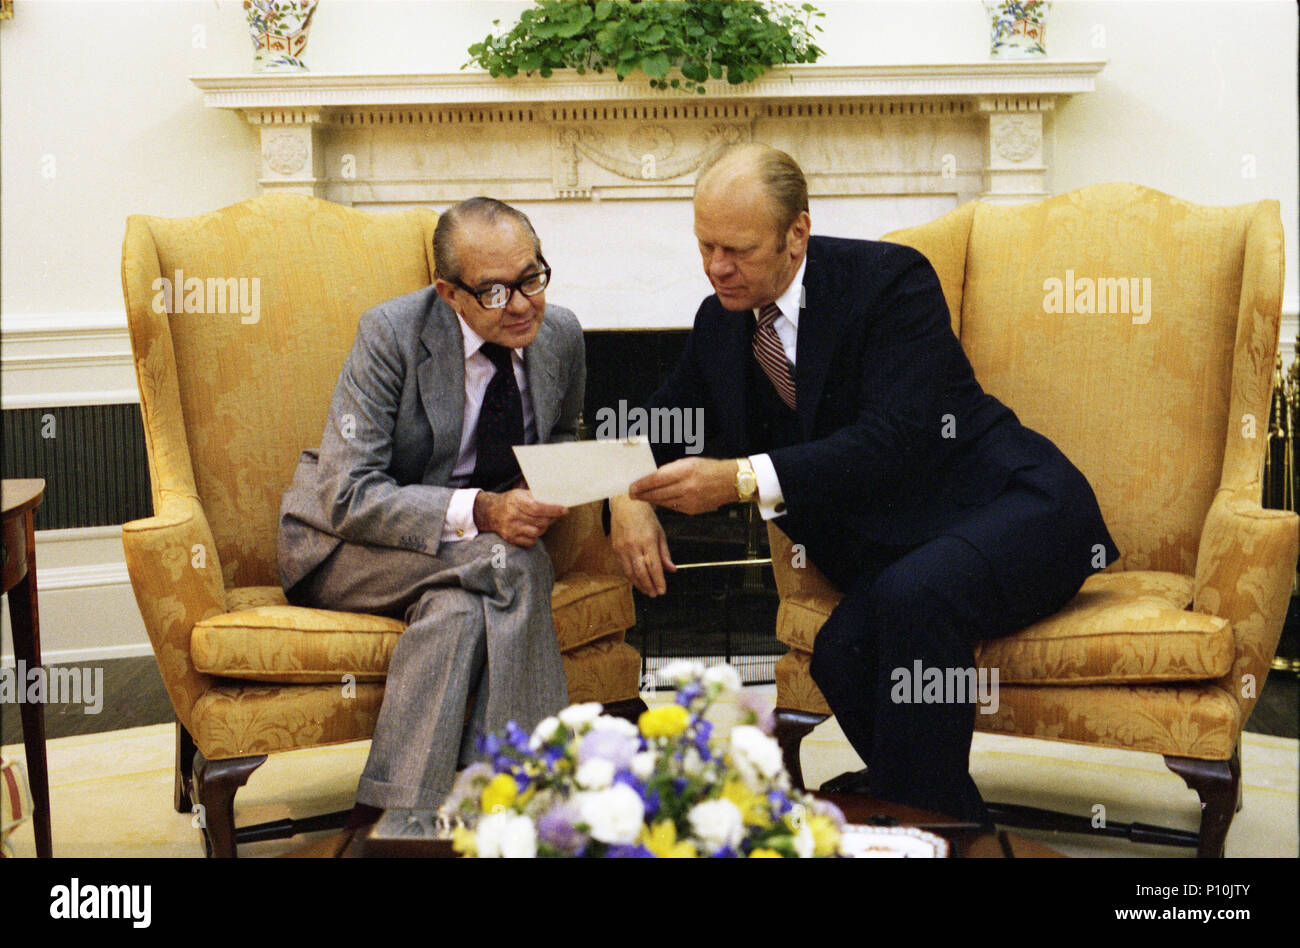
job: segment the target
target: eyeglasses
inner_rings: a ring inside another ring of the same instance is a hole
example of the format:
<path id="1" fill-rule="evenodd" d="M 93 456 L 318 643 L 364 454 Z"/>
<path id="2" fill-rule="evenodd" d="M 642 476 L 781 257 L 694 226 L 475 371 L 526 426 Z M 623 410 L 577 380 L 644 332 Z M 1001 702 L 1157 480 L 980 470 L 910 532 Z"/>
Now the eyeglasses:
<path id="1" fill-rule="evenodd" d="M 544 258 L 539 257 L 542 268 L 515 281 L 494 283 L 484 289 L 475 289 L 456 279 L 450 281 L 459 288 L 472 295 L 481 306 L 487 309 L 501 309 L 507 307 L 516 289 L 528 298 L 542 293 L 549 283 L 551 271 Z"/>

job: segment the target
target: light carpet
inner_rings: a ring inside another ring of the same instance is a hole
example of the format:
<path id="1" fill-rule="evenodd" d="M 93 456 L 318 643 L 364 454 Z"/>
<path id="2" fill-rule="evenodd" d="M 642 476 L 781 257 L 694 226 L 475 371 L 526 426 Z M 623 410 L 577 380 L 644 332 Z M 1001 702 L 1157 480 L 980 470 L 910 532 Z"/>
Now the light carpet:
<path id="1" fill-rule="evenodd" d="M 174 725 L 160 725 L 54 740 L 48 742 L 53 844 L 55 857 L 203 857 L 202 844 L 192 816 L 175 812 L 172 806 Z M 972 747 L 971 772 L 986 799 L 1105 818 L 1112 822 L 1142 822 L 1195 830 L 1200 816 L 1197 796 L 1154 755 L 976 733 Z M 349 809 L 368 750 L 368 741 L 272 755 L 236 796 L 236 823 L 242 825 Z M 1297 857 L 1300 853 L 1297 824 L 1298 741 L 1249 733 L 1243 736 L 1242 761 L 1245 806 L 1235 817 L 1226 845 L 1227 857 Z M 802 761 L 808 787 L 862 765 L 833 718 L 816 728 L 803 742 Z M 1108 837 L 1016 830 L 1065 854 L 1080 857 L 1192 857 L 1195 850 L 1134 844 Z M 276 856 L 319 837 L 315 834 L 240 846 L 240 857 Z M 711 713 L 718 736 L 726 735 L 742 713 L 734 701 L 723 700 Z M 33 832 L 29 821 L 11 837 L 17 856 L 34 856 Z M 643 695 L 652 706 L 672 700 L 668 691 Z M 21 743 L 2 748 L 5 759 L 24 757 Z M 769 685 L 745 688 L 774 700 L 775 688 Z"/>

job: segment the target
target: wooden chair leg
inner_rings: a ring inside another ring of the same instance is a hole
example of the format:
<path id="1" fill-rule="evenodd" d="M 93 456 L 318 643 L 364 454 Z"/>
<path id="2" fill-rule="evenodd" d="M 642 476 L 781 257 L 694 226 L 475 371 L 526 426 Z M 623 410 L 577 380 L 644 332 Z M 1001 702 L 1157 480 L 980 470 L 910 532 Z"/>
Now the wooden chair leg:
<path id="1" fill-rule="evenodd" d="M 246 783 L 252 772 L 266 761 L 266 755 L 208 761 L 200 751 L 196 750 L 193 760 L 193 791 L 198 800 L 205 847 L 210 858 L 236 858 L 236 847 L 233 802 L 236 791 Z"/>
<path id="2" fill-rule="evenodd" d="M 777 707 L 774 712 L 775 722 L 775 737 L 781 749 L 785 766 L 790 777 L 793 789 L 804 789 L 804 785 L 800 759 L 800 749 L 803 738 L 819 724 L 827 719 L 828 715 Z"/>
<path id="3" fill-rule="evenodd" d="M 1202 812 L 1199 837 L 1198 858 L 1223 858 L 1226 838 L 1239 798 L 1240 776 L 1240 757 L 1235 751 L 1228 761 L 1211 761 L 1171 756 L 1164 757 L 1167 767 L 1182 778 L 1189 788 L 1195 791 L 1200 799 Z"/>
<path id="4" fill-rule="evenodd" d="M 196 748 L 192 737 L 184 726 L 178 721 L 176 725 L 174 792 L 174 808 L 179 813 L 191 813 L 193 808 L 191 792 L 194 759 Z"/>

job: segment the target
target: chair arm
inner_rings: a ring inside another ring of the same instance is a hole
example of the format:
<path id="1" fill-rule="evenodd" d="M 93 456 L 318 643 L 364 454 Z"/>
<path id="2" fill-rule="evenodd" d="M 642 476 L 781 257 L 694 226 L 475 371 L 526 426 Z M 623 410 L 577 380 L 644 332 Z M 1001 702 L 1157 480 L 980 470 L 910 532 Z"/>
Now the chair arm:
<path id="1" fill-rule="evenodd" d="M 784 532 L 771 521 L 767 521 L 769 545 L 774 575 L 780 598 L 784 600 L 795 596 L 804 597 L 816 596 L 829 598 L 837 602 L 844 596 L 808 558 L 805 551 L 796 547 Z"/>
<path id="2" fill-rule="evenodd" d="M 1259 502 L 1257 481 L 1253 489 L 1231 490 L 1221 488 L 1211 506 L 1201 535 L 1193 587 L 1193 609 L 1230 620 L 1236 641 L 1236 655 L 1231 672 L 1217 683 L 1237 698 L 1243 722 L 1248 718 L 1275 654 L 1293 586 L 1300 540 L 1300 518 L 1293 512 L 1263 508 Z"/>
<path id="3" fill-rule="evenodd" d="M 571 508 L 569 513 L 553 524 L 542 538 L 552 561 L 556 578 L 563 578 L 572 573 L 581 572 L 599 575 L 621 575 L 622 573 L 602 524 L 603 502 L 598 501 Z"/>
<path id="4" fill-rule="evenodd" d="M 213 685 L 215 679 L 196 670 L 191 659 L 190 642 L 192 629 L 198 621 L 227 611 L 222 570 L 214 538 L 201 505 L 195 497 L 167 492 L 160 495 L 161 503 L 154 517 L 128 522 L 121 527 L 125 558 L 134 593 L 157 659 L 167 690 L 179 720 L 189 730 L 192 705 Z"/>

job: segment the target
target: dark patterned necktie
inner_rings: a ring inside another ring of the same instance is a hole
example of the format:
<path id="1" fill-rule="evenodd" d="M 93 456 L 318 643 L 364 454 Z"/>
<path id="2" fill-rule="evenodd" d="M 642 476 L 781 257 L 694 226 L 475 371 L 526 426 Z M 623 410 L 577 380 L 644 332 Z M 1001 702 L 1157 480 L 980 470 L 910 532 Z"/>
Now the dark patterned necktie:
<path id="1" fill-rule="evenodd" d="M 511 447 L 525 442 L 522 400 L 513 368 L 511 350 L 496 343 L 484 343 L 479 351 L 495 365 L 496 371 L 486 389 L 476 429 L 476 464 L 468 486 L 491 491 L 503 489 L 522 475 Z"/>
<path id="2" fill-rule="evenodd" d="M 780 338 L 774 326 L 775 320 L 782 314 L 776 303 L 769 303 L 760 310 L 757 321 L 758 325 L 753 337 L 753 349 L 755 357 L 781 398 L 793 411 L 796 407 L 795 386 L 790 365 Z"/>

